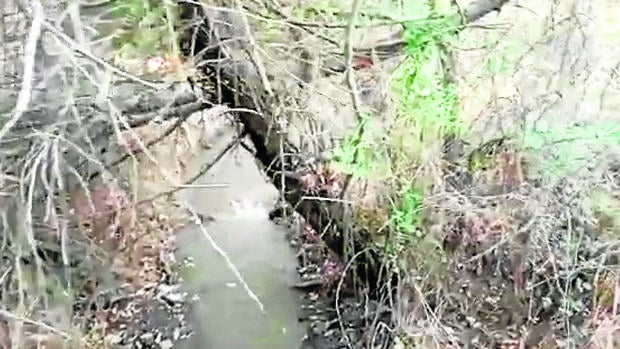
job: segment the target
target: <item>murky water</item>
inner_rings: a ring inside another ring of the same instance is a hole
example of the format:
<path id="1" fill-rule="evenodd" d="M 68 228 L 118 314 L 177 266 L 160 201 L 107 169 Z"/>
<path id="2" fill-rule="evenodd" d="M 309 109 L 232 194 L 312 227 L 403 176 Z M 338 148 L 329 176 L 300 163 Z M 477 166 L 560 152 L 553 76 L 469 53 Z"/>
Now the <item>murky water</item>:
<path id="1" fill-rule="evenodd" d="M 192 322 L 196 333 L 188 340 L 181 344 L 180 348 L 237 349 L 293 349 L 299 347 L 305 328 L 298 322 L 299 294 L 288 286 L 294 281 L 296 264 L 294 253 L 287 242 L 285 230 L 269 221 L 268 212 L 279 195 L 274 187 L 268 184 L 259 171 L 251 155 L 244 150 L 240 150 L 224 158 L 198 183 L 228 183 L 230 187 L 222 189 L 191 189 L 182 194 L 198 213 L 212 216 L 216 221 L 205 223 L 205 228 L 238 269 L 250 288 L 264 306 L 265 313 L 262 313 L 256 301 L 252 299 L 227 265 L 226 261 L 211 245 L 201 229 L 191 224 L 178 235 L 179 258 L 190 256 L 196 266 L 187 270 L 184 276 L 188 291 L 199 294 L 201 300 L 195 303 Z M 211 159 L 219 147 L 215 146 L 213 150 L 206 152 L 205 159 Z"/>

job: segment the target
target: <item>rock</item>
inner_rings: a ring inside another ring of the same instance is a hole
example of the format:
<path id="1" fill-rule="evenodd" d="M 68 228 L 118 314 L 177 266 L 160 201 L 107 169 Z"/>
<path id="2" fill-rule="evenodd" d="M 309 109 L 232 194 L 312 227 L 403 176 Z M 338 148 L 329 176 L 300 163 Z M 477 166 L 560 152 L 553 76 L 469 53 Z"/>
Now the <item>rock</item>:
<path id="1" fill-rule="evenodd" d="M 160 348 L 163 349 L 171 349 L 173 346 L 173 344 L 171 340 L 165 340 L 161 342 L 160 343 Z"/>

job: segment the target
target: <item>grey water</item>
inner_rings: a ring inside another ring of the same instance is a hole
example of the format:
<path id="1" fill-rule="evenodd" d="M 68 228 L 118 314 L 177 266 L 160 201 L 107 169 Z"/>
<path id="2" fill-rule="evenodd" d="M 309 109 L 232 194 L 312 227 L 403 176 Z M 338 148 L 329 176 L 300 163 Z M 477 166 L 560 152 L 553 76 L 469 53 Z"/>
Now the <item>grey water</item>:
<path id="1" fill-rule="evenodd" d="M 225 188 L 193 189 L 185 191 L 181 196 L 200 214 L 212 217 L 213 221 L 204 223 L 204 230 L 194 224 L 189 225 L 177 235 L 178 259 L 190 257 L 194 266 L 186 268 L 183 274 L 184 282 L 189 293 L 200 297 L 193 305 L 190 322 L 195 334 L 179 346 L 183 349 L 203 348 L 214 349 L 298 349 L 306 329 L 298 320 L 301 295 L 290 287 L 296 276 L 296 257 L 288 242 L 285 229 L 268 220 L 268 212 L 277 200 L 278 192 L 261 174 L 252 155 L 242 149 L 223 157 L 198 183 L 224 183 L 230 185 Z M 222 256 L 211 246 L 205 234 L 209 234 L 230 259 L 264 307 L 264 313 L 244 288 Z M 215 146 L 204 153 L 204 161 L 212 159 L 221 147 Z"/>

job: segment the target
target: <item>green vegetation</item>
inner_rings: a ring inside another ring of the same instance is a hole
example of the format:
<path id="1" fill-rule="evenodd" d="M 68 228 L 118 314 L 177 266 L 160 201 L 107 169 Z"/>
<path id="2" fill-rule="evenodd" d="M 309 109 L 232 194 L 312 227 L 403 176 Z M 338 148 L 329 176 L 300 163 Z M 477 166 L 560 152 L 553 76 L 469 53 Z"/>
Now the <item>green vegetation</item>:
<path id="1" fill-rule="evenodd" d="M 156 55 L 163 55 L 167 53 L 174 54 L 178 52 L 178 36 L 174 26 L 178 18 L 177 9 L 178 5 L 175 1 L 169 0 L 158 1 L 152 0 L 112 0 L 113 13 L 114 17 L 120 20 L 124 29 L 119 31 L 114 37 L 114 44 L 118 50 L 121 57 L 128 57 Z"/>
<path id="2" fill-rule="evenodd" d="M 535 123 L 506 135 L 498 135 L 500 129 L 489 126 L 489 133 L 472 134 L 468 124 L 459 114 L 459 90 L 446 76 L 451 60 L 449 48 L 463 43 L 456 42 L 461 19 L 451 0 L 415 1 L 365 0 L 357 17 L 361 27 L 396 23 L 402 26 L 407 55 L 389 78 L 394 103 L 387 118 L 367 113 L 358 116 L 359 123 L 332 153 L 335 164 L 352 179 L 365 181 L 362 195 L 375 190 L 379 193 L 377 200 L 352 199 L 361 204 L 353 212 L 353 219 L 341 219 L 340 205 L 328 199 L 316 210 L 306 210 L 308 222 L 319 221 L 314 232 L 302 228 L 312 240 L 338 233 L 344 238 L 346 268 L 341 272 L 357 274 L 360 268 L 347 268 L 354 262 L 360 265 L 389 261 L 376 278 L 384 282 L 383 269 L 399 273 L 399 292 L 389 306 L 395 306 L 394 323 L 383 324 L 396 336 L 407 333 L 409 348 L 434 348 L 454 339 L 470 344 L 475 337 L 481 347 L 507 347 L 506 343 L 496 343 L 503 338 L 531 340 L 541 328 L 563 342 L 570 335 L 591 331 L 581 324 L 598 318 L 600 311 L 615 307 L 618 279 L 612 272 L 617 266 L 618 255 L 616 242 L 620 236 L 620 209 L 617 173 L 605 156 L 620 147 L 620 124 L 611 122 L 594 125 L 568 125 L 544 115 Z M 116 281 L 139 288 L 173 274 L 174 267 L 164 253 L 170 249 L 168 238 L 176 228 L 176 215 L 184 216 L 185 208 L 174 207 L 173 202 L 144 200 L 144 209 L 116 205 L 115 225 L 106 227 L 105 232 L 116 232 L 114 239 L 100 239 L 97 221 L 103 209 L 79 210 L 83 206 L 75 203 L 67 205 L 62 196 L 52 197 L 63 188 L 70 188 L 63 181 L 66 176 L 56 166 L 65 163 L 68 173 L 80 179 L 93 176 L 90 172 L 77 173 L 83 166 L 75 166 L 63 160 L 81 159 L 85 153 L 71 154 L 60 144 L 69 143 L 82 144 L 82 132 L 70 132 L 75 126 L 63 130 L 60 126 L 73 124 L 78 113 L 95 112 L 87 92 L 84 106 L 72 93 L 101 88 L 97 80 L 76 80 L 67 90 L 67 99 L 49 110 L 60 111 L 54 124 L 30 134 L 28 152 L 15 156 L 20 150 L 6 149 L 6 198 L 23 198 L 4 208 L 6 260 L 15 262 L 0 279 L 12 273 L 2 300 L 12 312 L 10 302 L 17 304 L 17 315 L 39 320 L 34 311 L 22 309 L 27 303 L 58 302 L 73 312 L 73 304 L 82 305 L 83 297 L 98 301 L 108 294 L 103 288 L 116 288 Z M 288 67 L 289 58 L 283 59 L 260 46 L 266 43 L 293 55 L 302 46 L 309 51 L 316 41 L 331 39 L 333 50 L 341 49 L 351 14 L 350 3 L 336 0 L 317 0 L 305 2 L 291 12 L 297 21 L 270 12 L 266 3 L 243 3 L 243 10 L 251 22 L 258 44 L 254 55 L 256 67 L 262 65 L 256 58 L 260 55 L 265 66 Z M 112 36 L 117 58 L 139 61 L 146 56 L 164 56 L 178 54 L 178 23 L 177 2 L 172 0 L 111 0 L 113 16 L 120 24 Z M 482 37 L 491 48 L 484 58 L 474 63 L 467 83 L 480 84 L 482 92 L 472 88 L 471 99 L 480 98 L 471 109 L 474 116 L 489 106 L 489 123 L 515 123 L 515 117 L 486 102 L 500 94 L 484 94 L 495 87 L 487 82 L 498 76 L 509 81 L 528 45 L 485 27 L 491 33 Z M 269 104 L 279 116 L 290 112 L 306 116 L 308 111 L 303 109 L 305 91 L 276 89 L 272 89 L 278 99 L 257 92 L 255 103 L 229 103 L 235 110 L 248 109 L 267 114 Z M 124 189 L 143 195 L 152 190 L 166 189 L 168 180 L 152 181 L 149 174 L 159 172 L 141 165 L 153 163 L 128 162 L 114 170 L 123 182 L 134 183 L 133 177 L 150 181 L 135 188 L 131 185 Z M 438 161 L 444 141 L 449 138 L 465 139 L 474 137 L 504 137 L 493 140 L 482 139 L 483 145 L 471 144 L 465 146 L 478 147 L 457 155 L 459 161 Z M 549 100 L 539 92 L 539 97 L 531 94 L 511 104 L 529 112 L 540 111 Z M 330 168 L 321 166 L 327 173 L 316 180 L 319 185 L 331 188 L 330 193 L 340 192 L 341 175 Z M 93 203 L 130 202 L 124 190 L 105 188 Z M 109 119 L 115 125 L 128 120 L 131 110 L 117 110 L 109 113 L 88 115 L 81 121 Z M 48 72 L 62 74 L 48 81 L 65 81 L 67 72 L 78 67 L 78 55 Z M 110 314 L 97 310 L 97 319 L 102 325 L 90 331 L 97 339 L 109 329 L 107 315 L 117 314 L 110 299 Z M 172 139 L 175 147 L 173 160 L 165 150 L 163 159 L 186 163 L 182 139 Z M 259 122 L 245 122 L 246 131 L 260 125 L 260 134 L 271 140 L 272 129 Z M 195 90 L 213 87 L 209 77 L 200 75 Z M 368 245 L 381 252 L 363 260 L 354 257 L 366 251 Z M 193 283 L 200 270 L 188 269 L 184 271 L 185 281 Z M 56 232 L 52 225 L 78 215 L 68 231 L 63 223 Z M 216 124 L 209 124 L 213 118 L 205 115 L 206 127 L 218 127 L 225 115 L 218 115 Z M 323 133 L 325 127 L 317 127 L 310 133 L 299 132 L 299 138 Z M 433 336 L 437 346 L 420 345 L 428 333 Z M 151 100 L 137 87 L 134 96 L 139 102 Z M 32 106 L 38 109 L 42 101 L 37 90 L 32 99 Z M 369 28 L 359 28 L 353 35 L 355 43 Z M 331 84 L 337 85 L 343 81 L 341 74 L 333 74 Z M 282 323 L 274 322 L 272 328 L 274 335 L 283 329 Z M 320 57 L 334 53 L 326 43 Z M 106 252 L 115 257 L 113 263 L 99 256 Z M 524 92 L 518 80 L 514 85 L 515 94 Z M 95 76 L 107 76 L 107 66 L 102 68 Z M 16 132 L 7 135 L 18 140 L 24 134 Z M 111 88 L 105 87 L 98 96 L 106 96 Z M 234 12 L 240 8 L 219 2 Z M 204 99 L 211 99 L 212 91 L 204 91 Z M 45 250 L 53 252 L 43 258 L 37 257 Z M 576 93 L 564 93 L 562 98 L 573 98 Z M 270 70 L 266 69 L 267 79 L 273 81 Z M 156 211 L 165 209 L 171 214 L 163 215 Z M 10 108 L 0 107 L 0 113 L 8 112 Z M 107 159 L 93 159 L 86 150 L 90 162 Z M 590 180 L 578 181 L 584 173 Z M 97 189 L 94 182 L 83 186 Z M 132 97 L 120 104 L 129 106 Z M 340 222 L 351 225 L 341 230 Z M 17 180 L 9 174 L 23 174 Z M 63 276 L 57 271 L 69 267 Z M 67 136 L 66 143 L 55 140 Z M 66 52 L 74 52 L 70 46 L 65 46 Z M 55 153 L 50 164 L 45 160 Z M 88 257 L 82 253 L 88 245 Z M 23 206 L 25 196 L 31 201 Z M 97 343 L 93 348 L 100 348 L 105 345 Z M 555 80 L 572 80 L 569 76 Z M 222 103 L 232 102 L 227 96 Z M 360 241 L 367 246 L 357 248 Z M 315 186 L 313 177 L 308 186 Z M 358 291 L 357 284 L 349 290 Z M 4 323 L 0 318 L 0 333 Z M 388 126 L 381 123 L 389 118 Z M 142 176 L 143 169 L 150 177 Z M 42 243 L 51 241 L 48 248 Z M 533 174 L 542 177 L 533 180 Z M 80 229 L 87 225 L 93 229 Z M 350 238 L 359 239 L 352 244 Z"/>
<path id="3" fill-rule="evenodd" d="M 479 186 L 498 194 L 494 180 L 505 186 L 508 177 L 521 178 L 513 182 L 522 183 L 521 155 L 525 153 L 541 159 L 539 166 L 531 171 L 543 176 L 543 188 L 527 188 L 531 193 L 518 193 L 528 205 L 502 198 L 490 199 L 492 209 L 477 204 L 473 195 L 462 194 L 464 204 L 450 202 L 450 208 L 434 197 L 447 193 L 430 187 L 428 177 L 447 175 L 452 167 L 435 169 L 439 148 L 448 137 L 464 138 L 468 136 L 469 126 L 459 115 L 458 87 L 446 78 L 450 58 L 448 48 L 455 45 L 461 18 L 449 0 L 429 2 L 420 1 L 399 5 L 392 0 L 364 1 L 358 17 L 361 26 L 393 21 L 403 24 L 407 55 L 391 76 L 390 86 L 395 98 L 395 111 L 388 129 L 374 120 L 381 119 L 371 114 L 359 115 L 359 123 L 332 153 L 335 164 L 354 179 L 367 179 L 388 183 L 389 203 L 356 209 L 354 223 L 370 234 L 369 244 L 379 245 L 391 268 L 420 277 L 419 288 L 427 297 L 450 298 L 455 307 L 445 312 L 481 321 L 481 331 L 511 337 L 502 332 L 507 325 L 492 319 L 486 309 L 466 309 L 457 297 L 473 305 L 482 299 L 500 303 L 488 304 L 490 311 L 510 312 L 526 319 L 517 303 L 536 298 L 526 287 L 542 283 L 542 279 L 557 278 L 556 283 L 545 291 L 567 319 L 587 311 L 586 292 L 572 290 L 572 282 L 592 285 L 595 279 L 589 270 L 577 279 L 574 270 L 591 268 L 585 261 L 592 256 L 593 237 L 572 229 L 572 213 L 555 211 L 554 205 L 528 206 L 547 194 L 555 204 L 564 195 L 581 196 L 581 192 L 550 193 L 559 180 L 592 165 L 592 155 L 620 145 L 620 126 L 613 123 L 593 126 L 532 125 L 500 139 L 489 141 L 467 155 L 464 171 L 484 179 L 498 176 Z M 115 1 L 118 16 L 135 25 L 116 40 L 120 51 L 143 54 L 173 50 L 175 46 L 165 47 L 174 34 L 175 11 L 169 3 Z M 530 275 L 517 268 L 510 269 L 510 276 L 502 280 L 503 290 L 511 305 L 504 309 L 503 299 L 493 300 L 496 294 L 484 294 L 485 290 L 476 290 L 472 295 L 460 296 L 462 291 L 450 288 L 464 281 L 457 266 L 470 268 L 485 281 L 493 282 L 478 263 L 482 254 L 493 264 L 509 263 L 496 256 L 506 256 L 525 265 L 539 265 L 553 257 L 557 270 Z M 496 45 L 477 66 L 476 78 L 484 79 L 513 73 L 526 48 L 521 42 L 509 42 L 498 36 L 491 46 Z M 331 33 L 344 34 L 350 15 L 346 4 L 332 0 L 318 0 L 296 8 L 291 12 L 301 22 L 329 23 Z M 610 221 L 603 233 L 617 239 L 620 209 L 615 198 L 602 189 L 589 196 L 592 211 Z M 512 234 L 524 225 L 536 243 L 551 241 L 543 252 L 532 245 L 525 257 L 521 252 L 524 247 Z M 287 40 L 275 19 L 264 27 L 262 39 Z M 600 287 L 597 298 L 611 299 L 610 292 Z M 427 220 L 439 228 L 442 234 L 431 234 Z M 502 146 L 504 142 L 517 143 L 516 149 Z M 441 213 L 434 216 L 427 213 L 436 208 Z M 440 321 L 452 322 L 449 314 Z M 521 217 L 535 217 L 529 222 Z M 571 222 L 567 229 L 564 220 Z M 501 331 L 494 327 L 500 323 Z"/>
<path id="4" fill-rule="evenodd" d="M 429 5 L 421 1 L 395 11 L 388 11 L 391 7 L 373 3 L 370 8 L 364 8 L 364 19 L 391 17 L 397 20 L 405 18 L 413 19 L 404 23 L 404 35 L 407 45 L 407 56 L 392 76 L 391 87 L 397 97 L 397 109 L 392 130 L 387 133 L 377 127 L 368 126 L 369 116 L 365 115 L 357 129 L 343 141 L 339 149 L 334 152 L 336 160 L 347 173 L 360 178 L 376 177 L 377 173 L 389 178 L 393 188 L 393 204 L 390 210 L 388 225 L 391 229 L 393 238 L 387 241 L 386 251 L 390 254 L 399 254 L 405 247 L 415 245 L 423 236 L 421 225 L 423 215 L 422 210 L 425 192 L 424 183 L 416 181 L 415 169 L 422 167 L 428 156 L 426 152 L 449 135 L 462 135 L 467 129 L 457 116 L 458 109 L 456 87 L 446 81 L 441 63 L 446 60 L 445 47 L 454 41 L 458 18 L 449 8 L 441 6 L 441 13 L 448 16 L 441 16 Z M 395 18 L 394 13 L 401 13 L 400 18 Z M 390 151 L 376 151 L 386 147 Z M 390 162 L 385 167 L 385 159 Z"/>
<path id="5" fill-rule="evenodd" d="M 392 206 L 390 217 L 392 230 L 394 231 L 397 243 L 397 246 L 407 246 L 411 243 L 415 242 L 416 238 L 421 238 L 421 233 L 420 229 L 422 221 L 422 211 L 423 207 L 424 193 L 421 188 L 411 185 L 406 188 L 400 196 L 400 200 Z"/>
<path id="6" fill-rule="evenodd" d="M 371 116 L 366 114 L 360 116 L 360 122 L 352 133 L 346 136 L 340 147 L 332 151 L 332 156 L 335 162 L 342 171 L 351 175 L 355 178 L 386 178 L 389 174 L 388 154 L 387 150 L 382 142 L 384 135 L 379 127 L 372 124 L 371 120 Z"/>
<path id="7" fill-rule="evenodd" d="M 442 141 L 448 135 L 462 135 L 466 130 L 465 126 L 458 118 L 458 98 L 455 86 L 446 80 L 444 74 L 445 68 L 439 63 L 445 61 L 445 46 L 454 41 L 456 24 L 454 16 L 438 16 L 430 7 L 425 8 L 429 21 L 415 21 L 406 23 L 404 35 L 407 43 L 407 56 L 392 76 L 392 87 L 398 97 L 394 131 L 390 136 L 391 146 L 394 150 L 392 159 L 397 178 L 401 178 L 400 173 L 405 174 L 404 178 L 415 178 L 412 170 L 424 165 L 427 149 L 437 149 L 432 146 Z M 423 233 L 421 229 L 422 215 L 425 188 L 423 183 L 417 183 L 411 179 L 396 181 L 396 186 L 404 189 L 396 198 L 396 202 L 391 213 L 391 220 L 396 239 L 390 242 L 396 245 L 396 250 L 419 243 Z"/>
<path id="8" fill-rule="evenodd" d="M 544 165 L 536 171 L 542 173 L 546 182 L 553 183 L 558 180 L 577 170 L 586 169 L 592 164 L 592 154 L 602 153 L 605 149 L 620 147 L 620 125 L 614 122 L 598 125 L 568 126 L 559 124 L 546 126 L 541 125 L 528 127 L 525 131 L 522 140 L 522 147 L 532 153 L 547 153 Z"/>
<path id="9" fill-rule="evenodd" d="M 398 69 L 394 73 L 392 86 L 399 98 L 397 108 L 396 129 L 407 131 L 403 134 L 394 134 L 392 138 L 394 147 L 400 150 L 399 154 L 406 159 L 394 159 L 398 162 L 408 162 L 411 158 L 420 160 L 425 150 L 435 142 L 450 134 L 461 135 L 464 131 L 464 126 L 457 117 L 457 98 L 456 87 L 445 80 L 443 67 L 438 63 L 444 60 L 444 54 L 443 45 L 453 40 L 455 26 L 452 19 L 448 18 L 431 19 L 426 23 L 418 21 L 405 25 L 405 34 L 408 56 Z"/>
<path id="10" fill-rule="evenodd" d="M 340 7 L 342 6 L 338 1 L 332 0 L 317 0 L 310 3 L 306 5 L 300 6 L 295 8 L 293 12 L 293 16 L 297 18 L 306 19 L 313 19 L 332 20 L 336 19 L 342 15 L 343 9 Z"/>

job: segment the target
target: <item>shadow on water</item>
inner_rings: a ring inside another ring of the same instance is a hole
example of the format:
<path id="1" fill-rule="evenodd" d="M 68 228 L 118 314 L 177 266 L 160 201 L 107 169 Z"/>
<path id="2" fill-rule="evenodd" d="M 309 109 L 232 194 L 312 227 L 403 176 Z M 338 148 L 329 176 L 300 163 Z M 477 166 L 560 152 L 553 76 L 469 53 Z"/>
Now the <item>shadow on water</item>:
<path id="1" fill-rule="evenodd" d="M 244 150 L 240 150 L 225 157 L 198 183 L 228 183 L 229 188 L 207 189 L 196 189 L 183 193 L 183 199 L 189 202 L 197 212 L 216 219 L 205 224 L 206 230 L 234 263 L 249 286 L 264 305 L 266 314 L 261 313 L 258 305 L 248 294 L 227 265 L 225 259 L 215 251 L 200 228 L 191 224 L 177 235 L 178 260 L 190 257 L 193 261 L 193 267 L 185 269 L 184 278 L 188 291 L 201 297 L 194 303 L 191 321 L 195 334 L 180 345 L 182 349 L 204 348 L 213 349 L 298 349 L 306 328 L 298 320 L 301 295 L 289 287 L 296 276 L 296 259 L 286 237 L 286 230 L 268 220 L 268 213 L 277 198 L 278 194 L 274 187 L 267 183 L 259 171 L 252 156 Z M 210 149 L 204 156 L 208 160 L 213 157 Z"/>

